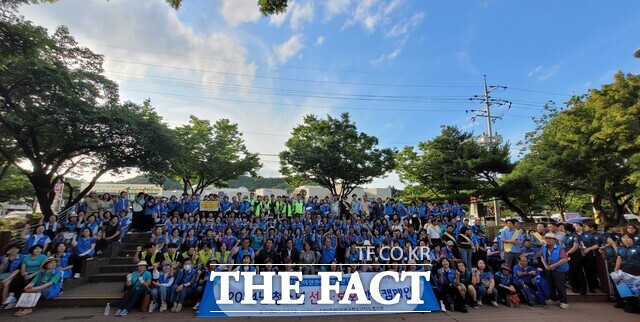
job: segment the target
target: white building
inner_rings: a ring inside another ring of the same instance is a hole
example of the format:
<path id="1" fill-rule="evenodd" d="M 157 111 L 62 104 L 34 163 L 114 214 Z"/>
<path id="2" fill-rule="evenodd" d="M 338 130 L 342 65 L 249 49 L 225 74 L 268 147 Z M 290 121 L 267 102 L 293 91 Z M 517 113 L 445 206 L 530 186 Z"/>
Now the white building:
<path id="1" fill-rule="evenodd" d="M 255 193 L 256 195 L 267 196 L 273 195 L 275 196 L 279 196 L 288 195 L 287 191 L 282 189 L 270 188 L 258 188 L 260 189 L 256 189 Z"/>
<path id="2" fill-rule="evenodd" d="M 369 198 L 369 200 L 377 198 L 385 199 L 392 196 L 390 188 L 363 188 L 357 187 L 349 194 L 351 195 L 356 194 L 359 198 L 366 194 Z M 323 198 L 331 195 L 329 189 L 319 186 L 301 186 L 293 190 L 292 196 L 294 196 L 299 193 L 300 193 L 306 196 L 318 196 L 319 198 Z M 337 187 L 338 194 L 341 192 L 341 187 Z"/>
<path id="3" fill-rule="evenodd" d="M 162 186 L 151 184 L 132 184 L 110 183 L 103 183 L 99 182 L 94 185 L 95 186 L 91 189 L 99 194 L 105 193 L 109 193 L 113 196 L 118 194 L 123 191 L 127 192 L 130 195 L 134 195 L 143 192 L 150 195 L 163 195 L 163 190 Z M 81 182 L 80 190 L 84 190 L 89 184 L 88 182 Z"/>

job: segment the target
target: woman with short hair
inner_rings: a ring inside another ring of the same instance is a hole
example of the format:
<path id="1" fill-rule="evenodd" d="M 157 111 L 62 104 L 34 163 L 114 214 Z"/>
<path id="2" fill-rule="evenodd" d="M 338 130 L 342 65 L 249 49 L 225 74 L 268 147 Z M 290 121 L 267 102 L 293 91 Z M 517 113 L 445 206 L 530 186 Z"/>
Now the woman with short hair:
<path id="1" fill-rule="evenodd" d="M 43 246 L 36 244 L 29 249 L 29 255 L 24 257 L 21 264 L 20 273 L 16 275 L 11 281 L 9 285 L 9 292 L 8 297 L 3 304 L 6 305 L 5 309 L 14 307 L 25 286 L 36 276 L 40 269 L 42 264 L 47 257 L 43 253 Z"/>
<path id="2" fill-rule="evenodd" d="M 34 277 L 24 289 L 25 293 L 41 293 L 41 299 L 51 299 L 59 296 L 61 292 L 62 282 L 63 281 L 62 274 L 57 268 L 58 264 L 58 259 L 54 257 L 47 258 L 41 263 L 40 268 Z M 33 308 L 26 308 L 18 311 L 13 315 L 19 317 L 32 313 Z"/>

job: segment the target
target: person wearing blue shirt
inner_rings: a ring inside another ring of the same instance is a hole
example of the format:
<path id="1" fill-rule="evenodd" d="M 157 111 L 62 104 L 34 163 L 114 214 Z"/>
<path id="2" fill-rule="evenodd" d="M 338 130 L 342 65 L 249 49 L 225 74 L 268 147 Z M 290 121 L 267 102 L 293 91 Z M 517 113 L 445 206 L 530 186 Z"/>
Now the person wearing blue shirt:
<path id="1" fill-rule="evenodd" d="M 408 215 L 408 211 L 406 207 L 403 204 L 402 200 L 399 200 L 396 205 L 395 208 L 396 213 L 398 214 L 399 218 L 403 219 L 404 218 Z"/>
<path id="2" fill-rule="evenodd" d="M 186 298 L 194 294 L 197 286 L 198 273 L 192 266 L 191 259 L 185 259 L 181 269 L 176 272 L 174 282 L 169 292 L 169 302 L 173 302 L 173 306 L 170 312 L 180 312 Z"/>
<path id="3" fill-rule="evenodd" d="M 73 265 L 70 265 L 69 262 L 71 255 L 70 253 L 66 252 L 67 248 L 65 243 L 57 244 L 56 251 L 52 256 L 56 258 L 58 262 L 58 268 L 61 272 L 63 279 L 69 279 L 72 275 L 72 271 Z"/>
<path id="4" fill-rule="evenodd" d="M 477 268 L 472 268 L 472 282 L 477 292 L 477 304 L 481 306 L 482 305 L 482 301 L 485 296 L 488 296 L 494 308 L 499 306 L 497 302 L 498 296 L 498 291 L 495 285 L 495 281 L 494 276 L 491 270 L 487 265 L 484 260 L 478 260 L 477 264 Z"/>
<path id="5" fill-rule="evenodd" d="M 449 200 L 447 199 L 446 198 L 443 204 L 442 203 L 441 211 L 442 217 L 456 218 L 455 217 L 457 216 L 453 216 L 451 210 L 451 204 L 449 204 Z"/>
<path id="6" fill-rule="evenodd" d="M 220 211 L 223 213 L 225 213 L 229 211 L 232 203 L 229 200 L 228 196 L 224 196 L 222 201 L 220 203 Z"/>
<path id="7" fill-rule="evenodd" d="M 569 264 L 570 269 L 568 274 L 569 282 L 574 293 L 579 293 L 582 295 L 586 295 L 587 289 L 586 280 L 583 269 L 583 257 L 580 248 L 580 236 L 573 225 L 569 223 L 565 223 L 564 226 L 565 236 L 563 240 L 563 247 L 570 259 Z"/>
<path id="8" fill-rule="evenodd" d="M 516 293 L 516 290 L 512 273 L 512 269 L 506 264 L 502 264 L 499 271 L 495 273 L 495 285 L 498 290 L 498 294 L 500 301 L 504 301 L 506 304 L 506 297 Z M 515 305 L 514 303 L 510 303 L 510 307 L 514 307 Z"/>
<path id="9" fill-rule="evenodd" d="M 564 248 L 559 244 L 557 235 L 551 232 L 544 235 L 545 243 L 541 249 L 542 262 L 546 273 L 546 280 L 548 281 L 550 288 L 550 301 L 554 302 L 559 301 L 561 309 L 566 309 L 569 307 L 566 293 L 566 288 L 565 284 L 567 272 L 569 271 L 569 258 Z"/>
<path id="10" fill-rule="evenodd" d="M 526 300 L 530 306 L 536 305 L 535 296 L 533 298 L 529 298 L 526 294 L 530 294 L 534 295 L 537 291 L 536 287 L 533 281 L 534 277 L 538 274 L 538 270 L 534 267 L 529 265 L 529 261 L 526 255 L 522 254 L 519 259 L 519 263 L 514 266 L 513 271 L 514 279 L 516 288 L 520 294 L 523 294 L 523 300 Z M 526 287 L 532 292 L 530 293 L 524 292 Z"/>
<path id="11" fill-rule="evenodd" d="M 507 219 L 506 222 L 507 228 L 503 230 L 500 235 L 500 239 L 503 243 L 504 255 L 505 264 L 511 268 L 516 262 L 518 257 L 522 251 L 521 246 L 524 240 L 524 236 L 519 230 L 515 228 L 515 221 L 512 219 Z"/>
<path id="12" fill-rule="evenodd" d="M 585 225 L 586 229 L 581 236 L 581 242 L 584 249 L 582 250 L 583 256 L 584 269 L 588 286 L 591 293 L 595 293 L 596 289 L 601 287 L 599 282 L 596 257 L 596 252 L 603 244 L 603 240 L 601 240 L 601 235 L 597 232 L 598 226 L 596 223 L 589 223 Z"/>
<path id="13" fill-rule="evenodd" d="M 122 211 L 126 211 L 128 213 L 130 205 L 129 202 L 127 194 L 125 191 L 122 191 L 119 196 L 114 201 L 114 213 L 118 214 Z"/>
<path id="14" fill-rule="evenodd" d="M 34 245 L 38 245 L 42 246 L 43 250 L 46 251 L 51 241 L 50 237 L 44 233 L 46 228 L 42 225 L 38 225 L 35 230 L 33 234 L 26 234 L 30 227 L 31 226 L 27 224 L 22 232 L 21 239 L 25 240 L 25 244 L 22 250 L 22 254 L 24 255 L 28 254 L 29 249 Z"/>
<path id="15" fill-rule="evenodd" d="M 336 258 L 336 248 L 334 244 L 333 246 L 331 239 L 329 238 L 325 238 L 324 240 L 324 244 L 321 251 L 320 261 L 319 264 L 322 264 L 321 269 L 323 271 L 327 271 L 328 269 L 328 264 L 331 264 Z"/>
<path id="16" fill-rule="evenodd" d="M 188 200 L 186 204 L 186 209 L 185 211 L 191 214 L 195 214 L 199 208 L 200 202 L 197 198 L 197 195 L 193 195 L 192 194 L 191 199 Z"/>
<path id="17" fill-rule="evenodd" d="M 10 282 L 13 277 L 18 274 L 22 260 L 25 257 L 19 253 L 20 248 L 18 244 L 11 244 L 5 249 L 4 256 L 0 257 L 0 282 Z M 6 296 L 4 296 L 2 300 L 6 300 Z M 5 284 L 5 289 L 7 286 Z"/>
<path id="18" fill-rule="evenodd" d="M 530 239 L 526 238 L 524 242 L 524 244 L 522 248 L 522 255 L 525 255 L 527 258 L 529 263 L 533 266 L 538 266 L 537 257 L 536 259 L 537 250 L 532 244 Z"/>
<path id="19" fill-rule="evenodd" d="M 73 264 L 73 276 L 76 280 L 81 277 L 82 264 L 84 260 L 93 257 L 95 250 L 96 242 L 89 228 L 85 228 L 81 231 L 81 235 L 78 239 L 76 236 L 72 242 L 72 246 L 76 247 L 75 253 L 71 260 Z"/>
<path id="20" fill-rule="evenodd" d="M 454 217 L 458 217 L 462 218 L 463 214 L 462 206 L 459 204 L 457 200 L 453 200 L 453 204 L 450 208 L 452 216 Z"/>
<path id="21" fill-rule="evenodd" d="M 394 211 L 394 199 L 387 199 L 387 200 L 384 204 L 385 209 L 384 212 L 385 217 L 390 217 L 393 215 Z"/>
<path id="22" fill-rule="evenodd" d="M 419 211 L 419 216 L 423 222 L 426 220 L 427 216 L 427 212 L 428 208 L 424 201 L 425 200 L 421 200 L 419 206 L 418 205 Z"/>
<path id="23" fill-rule="evenodd" d="M 167 204 L 167 208 L 169 213 L 173 213 L 177 211 L 180 213 L 179 208 L 179 206 L 180 204 L 175 195 L 171 195 Z"/>

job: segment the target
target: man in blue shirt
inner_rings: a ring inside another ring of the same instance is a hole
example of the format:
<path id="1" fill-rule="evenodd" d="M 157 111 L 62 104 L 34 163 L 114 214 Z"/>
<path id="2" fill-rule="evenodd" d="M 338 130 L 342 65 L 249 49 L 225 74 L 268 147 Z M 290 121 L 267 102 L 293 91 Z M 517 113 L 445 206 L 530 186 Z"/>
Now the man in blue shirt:
<path id="1" fill-rule="evenodd" d="M 515 221 L 512 219 L 506 219 L 507 228 L 502 231 L 500 235 L 500 239 L 503 245 L 505 263 L 511 268 L 514 264 L 521 252 L 521 246 L 523 242 L 524 237 L 519 230 L 515 228 Z"/>

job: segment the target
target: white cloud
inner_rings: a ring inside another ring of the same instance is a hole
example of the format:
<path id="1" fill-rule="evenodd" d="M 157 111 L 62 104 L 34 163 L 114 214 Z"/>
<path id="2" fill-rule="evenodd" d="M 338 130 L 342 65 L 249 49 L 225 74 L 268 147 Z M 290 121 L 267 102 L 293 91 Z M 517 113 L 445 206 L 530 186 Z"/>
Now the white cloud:
<path id="1" fill-rule="evenodd" d="M 534 70 L 533 70 L 528 73 L 527 77 L 530 77 L 537 73 L 542 69 L 542 65 L 537 66 Z"/>
<path id="2" fill-rule="evenodd" d="M 401 182 L 398 174 L 394 171 L 392 171 L 384 178 L 375 178 L 372 182 L 372 183 L 366 185 L 366 187 L 370 187 L 383 188 L 390 186 L 392 186 L 398 189 L 404 189 L 406 186 L 406 184 Z"/>
<path id="3" fill-rule="evenodd" d="M 223 3 L 220 9 L 220 13 L 228 24 L 232 26 L 236 26 L 239 24 L 249 22 L 254 22 L 258 20 L 261 16 L 258 5 L 256 0 L 222 0 Z"/>
<path id="4" fill-rule="evenodd" d="M 282 63 L 286 62 L 289 58 L 295 55 L 299 52 L 305 47 L 302 42 L 302 34 L 295 34 L 289 39 L 285 42 L 275 48 L 274 51 L 278 58 Z"/>
<path id="5" fill-rule="evenodd" d="M 320 46 L 320 45 L 324 44 L 325 40 L 325 37 L 323 36 L 319 36 L 316 41 L 316 45 Z"/>
<path id="6" fill-rule="evenodd" d="M 389 19 L 388 17 L 399 5 L 403 1 L 399 0 L 394 0 L 388 3 L 377 0 L 361 0 L 358 4 L 352 14 L 351 18 L 343 25 L 343 29 L 360 23 L 368 32 L 372 33 L 376 31 L 377 27 L 381 24 L 387 24 Z"/>
<path id="7" fill-rule="evenodd" d="M 325 20 L 330 20 L 333 16 L 347 12 L 351 6 L 354 0 L 325 0 L 324 2 L 326 10 Z"/>
<path id="8" fill-rule="evenodd" d="M 286 20 L 288 16 L 288 12 L 290 11 L 288 11 L 282 14 L 277 14 L 271 15 L 270 20 L 270 25 L 274 25 L 278 27 L 282 25 Z"/>
<path id="9" fill-rule="evenodd" d="M 257 65 L 247 62 L 248 51 L 238 39 L 222 32 L 213 32 L 207 33 L 202 30 L 197 31 L 179 20 L 178 13 L 161 0 L 153 1 L 108 1 L 58 2 L 50 5 L 26 6 L 21 11 L 27 18 L 52 30 L 59 25 L 67 25 L 72 35 L 82 44 L 106 56 L 104 67 L 109 76 L 123 83 L 132 80 L 139 80 L 148 75 L 195 79 L 202 82 L 217 83 L 207 85 L 208 91 L 216 91 L 225 84 L 251 85 Z M 216 57 L 215 61 L 207 57 Z"/>
<path id="10" fill-rule="evenodd" d="M 396 24 L 391 28 L 385 32 L 385 37 L 390 38 L 395 38 L 403 35 L 409 32 L 414 30 L 420 25 L 424 18 L 424 12 L 418 12 L 410 18 L 406 20 Z"/>
<path id="11" fill-rule="evenodd" d="M 402 49 L 406 41 L 402 41 L 399 46 L 398 46 L 391 52 L 387 54 L 383 54 L 377 58 L 370 60 L 370 64 L 373 65 L 378 65 L 386 61 L 390 61 L 395 59 L 402 53 Z"/>
<path id="12" fill-rule="evenodd" d="M 541 65 L 537 66 L 536 68 L 531 71 L 527 73 L 527 77 L 535 77 L 540 81 L 546 80 L 554 75 L 558 72 L 560 68 L 560 64 L 556 64 L 549 67 L 544 67 Z"/>
<path id="13" fill-rule="evenodd" d="M 402 51 L 401 48 L 398 48 L 393 51 L 393 52 L 389 54 L 388 58 L 391 60 L 395 59 L 401 52 Z"/>
<path id="14" fill-rule="evenodd" d="M 290 25 L 291 29 L 296 30 L 301 27 L 301 22 L 312 22 L 314 14 L 314 5 L 313 1 L 308 1 L 300 5 L 298 2 L 294 2 L 289 9 L 291 12 Z"/>
<path id="15" fill-rule="evenodd" d="M 373 65 L 378 65 L 384 61 L 386 57 L 386 54 L 383 54 L 377 58 L 370 60 L 370 64 Z"/>

